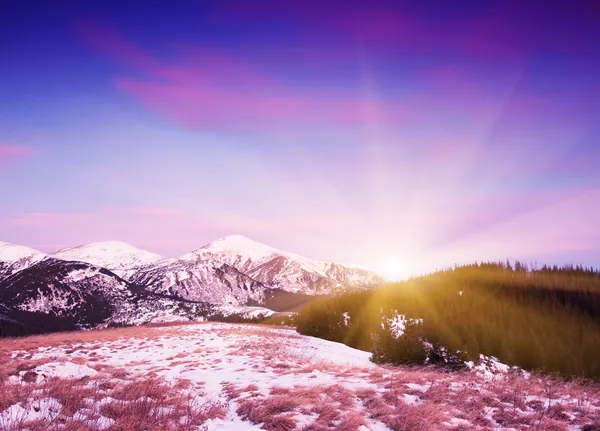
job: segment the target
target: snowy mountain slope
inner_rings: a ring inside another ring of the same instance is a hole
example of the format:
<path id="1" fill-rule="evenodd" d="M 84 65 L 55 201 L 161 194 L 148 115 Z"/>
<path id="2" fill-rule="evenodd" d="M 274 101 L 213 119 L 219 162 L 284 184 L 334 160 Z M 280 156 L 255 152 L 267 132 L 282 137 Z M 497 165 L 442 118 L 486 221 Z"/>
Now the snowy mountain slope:
<path id="1" fill-rule="evenodd" d="M 231 266 L 226 264 L 213 263 L 212 261 L 198 261 L 171 259 L 167 259 L 157 263 L 148 265 L 141 268 L 128 278 L 131 282 L 141 286 L 145 286 L 151 292 L 170 295 L 188 300 L 219 304 L 244 305 L 252 301 L 260 303 L 264 302 L 264 294 L 265 286 Z"/>
<path id="2" fill-rule="evenodd" d="M 40 261 L 46 257 L 46 254 L 34 249 L 23 246 L 16 245 L 4 242 L 0 242 L 0 280 L 1 280 L 19 271 Z"/>
<path id="3" fill-rule="evenodd" d="M 0 282 L 0 305 L 14 313 L 6 313 L 6 317 L 17 319 L 20 312 L 37 313 L 60 318 L 62 327 L 72 329 L 111 324 L 127 324 L 144 323 L 155 320 L 164 321 L 174 317 L 185 318 L 194 318 L 203 315 L 211 309 L 205 304 L 196 304 L 154 295 L 124 280 L 109 270 L 82 262 L 65 261 L 58 259 L 48 258 L 40 262 L 16 273 Z"/>
<path id="4" fill-rule="evenodd" d="M 310 294 L 330 294 L 346 288 L 364 288 L 385 282 L 385 279 L 374 273 L 364 269 L 340 265 L 335 263 L 312 260 L 298 255 L 282 251 L 249 239 L 240 235 L 231 235 L 215 241 L 181 257 L 182 260 L 197 261 L 210 261 L 230 265 L 270 288 L 276 288 L 291 292 Z"/>
<path id="5" fill-rule="evenodd" d="M 16 273 L 0 282 L 0 303 L 12 309 L 33 312 L 38 312 L 60 316 L 66 319 L 73 319 L 76 324 L 85 326 L 99 323 L 107 319 L 123 304 L 132 298 L 133 294 L 128 283 L 120 278 L 109 270 L 81 262 L 70 262 L 49 258 Z"/>
<path id="6" fill-rule="evenodd" d="M 116 241 L 106 241 L 104 242 L 96 242 L 65 249 L 56 252 L 51 255 L 53 258 L 71 261 L 79 261 L 106 268 L 120 275 L 127 275 L 128 271 L 144 265 L 164 259 L 160 255 L 140 249 L 125 243 Z"/>

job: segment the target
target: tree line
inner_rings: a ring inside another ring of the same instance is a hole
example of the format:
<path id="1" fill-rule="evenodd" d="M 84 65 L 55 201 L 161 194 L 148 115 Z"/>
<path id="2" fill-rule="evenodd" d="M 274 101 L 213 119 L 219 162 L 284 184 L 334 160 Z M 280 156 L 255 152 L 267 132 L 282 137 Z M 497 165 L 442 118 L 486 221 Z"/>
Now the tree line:
<path id="1" fill-rule="evenodd" d="M 481 355 L 496 357 L 504 363 L 528 369 L 568 376 L 600 378 L 600 274 L 596 269 L 570 265 L 537 267 L 520 262 L 485 262 L 454 267 L 372 290 L 347 293 L 314 301 L 302 308 L 295 320 L 298 332 L 346 344 L 352 347 L 373 352 L 373 361 L 387 363 L 429 363 L 460 366 L 467 361 L 478 361 Z M 400 315 L 406 323 L 399 336 L 397 323 Z"/>

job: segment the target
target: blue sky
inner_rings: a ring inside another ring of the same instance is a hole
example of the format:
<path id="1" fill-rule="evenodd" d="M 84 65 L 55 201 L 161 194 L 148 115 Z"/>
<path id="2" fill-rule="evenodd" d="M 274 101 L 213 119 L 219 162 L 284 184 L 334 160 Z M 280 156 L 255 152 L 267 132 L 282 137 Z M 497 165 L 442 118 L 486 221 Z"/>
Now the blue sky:
<path id="1" fill-rule="evenodd" d="M 542 262 L 597 264 L 600 246 L 599 203 L 600 61 L 599 6 L 588 2 L 485 2 L 460 1 L 441 8 L 439 2 L 304 2 L 185 1 L 161 7 L 147 2 L 5 1 L 0 10 L 0 182 L 6 185 L 0 212 L 0 239 L 49 251 L 78 243 L 117 239 L 169 256 L 183 253 L 224 235 L 238 233 L 310 257 L 357 263 L 395 276 L 473 260 L 516 258 Z"/>

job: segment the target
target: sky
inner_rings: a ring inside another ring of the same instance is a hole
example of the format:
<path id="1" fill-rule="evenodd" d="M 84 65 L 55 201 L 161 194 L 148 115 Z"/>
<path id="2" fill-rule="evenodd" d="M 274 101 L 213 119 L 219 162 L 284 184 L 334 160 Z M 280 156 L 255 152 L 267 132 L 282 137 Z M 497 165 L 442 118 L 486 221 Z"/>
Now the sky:
<path id="1" fill-rule="evenodd" d="M 118 240 L 167 256 L 178 256 L 225 235 L 238 234 L 311 258 L 363 265 L 394 279 L 471 261 L 516 259 L 548 264 L 572 262 L 600 267 L 600 25 L 600 2 L 575 1 L 364 1 L 182 1 L 166 3 L 141 1 L 58 1 L 4 0 L 0 8 L 0 240 L 48 251 L 95 241 Z"/>

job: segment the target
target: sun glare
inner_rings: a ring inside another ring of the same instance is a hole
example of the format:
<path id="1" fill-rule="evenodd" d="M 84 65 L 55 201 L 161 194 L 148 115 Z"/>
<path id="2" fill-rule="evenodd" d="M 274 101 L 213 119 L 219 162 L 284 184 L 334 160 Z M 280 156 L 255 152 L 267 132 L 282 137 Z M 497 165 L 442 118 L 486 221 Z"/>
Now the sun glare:
<path id="1" fill-rule="evenodd" d="M 400 260 L 394 259 L 390 259 L 382 263 L 380 273 L 385 277 L 392 281 L 399 281 L 408 278 L 409 274 L 408 270 L 407 265 Z"/>

